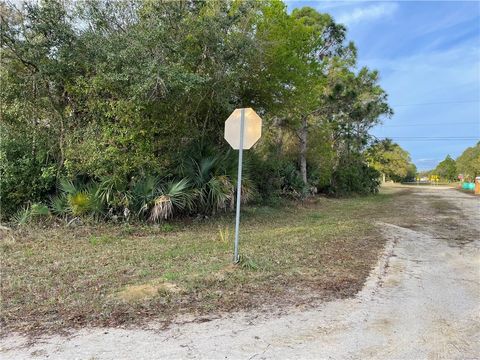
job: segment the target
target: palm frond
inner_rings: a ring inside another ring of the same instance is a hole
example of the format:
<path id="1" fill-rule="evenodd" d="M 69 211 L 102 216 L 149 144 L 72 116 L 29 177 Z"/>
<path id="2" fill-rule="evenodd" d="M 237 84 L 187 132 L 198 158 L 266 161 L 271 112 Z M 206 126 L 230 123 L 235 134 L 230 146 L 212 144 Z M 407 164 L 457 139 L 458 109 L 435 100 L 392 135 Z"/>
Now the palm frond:
<path id="1" fill-rule="evenodd" d="M 64 194 L 60 194 L 50 199 L 50 208 L 52 212 L 56 215 L 60 216 L 64 216 L 68 214 L 70 210 L 68 205 L 67 196 Z"/>
<path id="2" fill-rule="evenodd" d="M 182 179 L 178 181 L 168 183 L 165 187 L 160 189 L 161 195 L 155 198 L 153 207 L 150 213 L 150 220 L 155 222 L 159 220 L 165 220 L 172 217 L 175 211 L 189 209 L 191 206 L 192 195 L 189 188 L 189 183 L 187 179 Z"/>
<path id="3" fill-rule="evenodd" d="M 30 206 L 20 209 L 12 218 L 13 223 L 20 225 L 24 225 L 36 218 L 40 218 L 45 217 L 50 215 L 50 211 L 46 205 L 39 203 L 35 203 Z"/>
<path id="4" fill-rule="evenodd" d="M 105 205 L 104 197 L 100 196 L 99 190 L 101 185 L 97 183 L 92 183 L 86 187 L 85 192 L 88 196 L 88 203 L 86 211 L 95 218 L 97 219 L 105 214 L 105 208 L 104 203 Z"/>
<path id="5" fill-rule="evenodd" d="M 50 212 L 48 206 L 45 205 L 40 203 L 34 203 L 30 208 L 30 215 L 34 217 L 41 216 L 46 216 L 50 215 Z"/>
<path id="6" fill-rule="evenodd" d="M 201 159 L 198 170 L 198 173 L 204 181 L 209 178 L 209 177 L 214 169 L 214 165 L 218 162 L 218 157 L 207 157 L 202 159 Z"/>
<path id="7" fill-rule="evenodd" d="M 59 185 L 61 192 L 72 195 L 76 193 L 80 190 L 71 180 L 67 179 L 61 179 Z"/>
<path id="8" fill-rule="evenodd" d="M 225 210 L 228 205 L 232 206 L 234 197 L 234 187 L 226 175 L 216 176 L 212 177 L 208 183 L 208 197 L 209 205 L 210 209 L 214 211 L 221 210 Z"/>
<path id="9" fill-rule="evenodd" d="M 135 182 L 132 188 L 131 194 L 132 198 L 132 205 L 133 209 L 136 213 L 138 217 L 147 212 L 151 204 L 154 200 L 159 191 L 160 185 L 160 178 L 153 176 L 148 176 L 143 178 L 142 178 Z"/>
<path id="10" fill-rule="evenodd" d="M 181 179 L 181 180 L 173 182 L 168 183 L 165 190 L 164 194 L 170 197 L 173 205 L 177 208 L 182 210 L 188 207 L 191 203 L 191 195 L 189 191 L 189 181 L 186 179 Z"/>
<path id="11" fill-rule="evenodd" d="M 12 217 L 12 222 L 17 225 L 24 225 L 30 221 L 31 215 L 30 208 L 28 207 L 24 207 L 16 212 Z"/>
<path id="12" fill-rule="evenodd" d="M 70 210 L 74 216 L 86 215 L 88 213 L 90 206 L 90 200 L 89 193 L 85 189 L 74 194 L 69 194 L 67 198 Z"/>
<path id="13" fill-rule="evenodd" d="M 155 199 L 150 215 L 150 221 L 155 222 L 161 220 L 165 220 L 173 216 L 173 204 L 171 198 L 167 195 L 162 195 Z"/>
<path id="14" fill-rule="evenodd" d="M 96 196 L 100 198 L 102 202 L 108 205 L 114 205 L 124 204 L 125 200 L 124 194 L 128 193 L 127 188 L 128 188 L 127 183 L 124 179 L 121 179 L 113 177 L 101 177 L 98 186 Z"/>
<path id="15" fill-rule="evenodd" d="M 218 161 L 218 157 L 211 156 L 203 158 L 197 161 L 198 160 L 191 158 L 184 165 L 184 174 L 187 179 L 198 188 L 204 186 L 208 182 L 212 175 L 214 168 Z"/>

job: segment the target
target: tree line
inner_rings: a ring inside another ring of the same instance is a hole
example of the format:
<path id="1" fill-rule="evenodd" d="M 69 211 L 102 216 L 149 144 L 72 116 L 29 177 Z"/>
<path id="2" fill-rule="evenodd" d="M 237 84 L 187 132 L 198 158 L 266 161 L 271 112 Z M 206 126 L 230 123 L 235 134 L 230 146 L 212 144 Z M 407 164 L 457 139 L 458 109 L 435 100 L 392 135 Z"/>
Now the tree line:
<path id="1" fill-rule="evenodd" d="M 480 176 L 480 141 L 477 144 L 464 150 L 462 154 L 456 159 L 454 159 L 449 155 L 432 170 L 426 173 L 428 175 L 433 174 L 438 175 L 441 180 L 451 182 L 459 180 L 460 175 L 464 181 L 473 182 L 477 176 Z"/>
<path id="2" fill-rule="evenodd" d="M 380 85 L 378 71 L 356 66 L 357 50 L 353 42 L 347 42 L 347 29 L 327 14 L 305 7 L 288 12 L 285 4 L 279 0 L 203 1 L 135 1 L 91 0 L 79 2 L 45 0 L 40 2 L 0 4 L 1 24 L 1 132 L 0 155 L 2 217 L 9 218 L 13 213 L 20 221 L 33 213 L 53 213 L 65 217 L 86 215 L 98 218 L 135 218 L 156 221 L 183 214 L 212 213 L 229 209 L 234 201 L 236 157 L 223 139 L 223 122 L 236 107 L 252 107 L 264 120 L 262 140 L 246 156 L 246 181 L 242 189 L 246 200 L 273 201 L 280 196 L 302 197 L 319 192 L 338 195 L 377 192 L 380 167 L 372 165 L 376 144 L 371 145 L 370 129 L 392 114 L 387 95 Z"/>

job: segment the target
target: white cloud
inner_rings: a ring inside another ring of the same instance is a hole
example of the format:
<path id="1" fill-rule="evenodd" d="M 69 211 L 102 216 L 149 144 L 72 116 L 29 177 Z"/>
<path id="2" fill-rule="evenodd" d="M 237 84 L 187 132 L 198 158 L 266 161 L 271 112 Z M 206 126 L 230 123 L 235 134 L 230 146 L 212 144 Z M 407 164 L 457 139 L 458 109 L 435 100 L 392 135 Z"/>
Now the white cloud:
<path id="1" fill-rule="evenodd" d="M 398 56 L 393 59 L 364 59 L 363 63 L 380 70 L 382 87 L 389 93 L 389 98 L 395 112 L 395 116 L 384 123 L 393 127 L 377 127 L 372 133 L 379 137 L 399 138 L 395 141 L 409 151 L 419 170 L 433 169 L 448 154 L 455 158 L 461 154 L 465 148 L 474 144 L 476 140 L 454 140 L 455 137 L 480 137 L 480 128 L 474 125 L 470 126 L 463 125 L 455 126 L 455 122 L 476 122 L 480 117 L 480 107 L 476 100 L 480 100 L 480 85 L 478 81 L 480 77 L 480 56 L 478 51 L 477 38 L 470 41 L 459 44 L 452 48 L 433 51 L 416 51 L 414 55 Z M 403 140 L 412 137 L 452 137 L 449 141 L 439 141 Z M 417 103 L 432 103 L 432 105 L 416 106 Z M 395 107 L 396 104 L 412 104 L 409 106 Z M 412 124 L 428 124 L 425 126 L 407 126 Z M 452 126 L 440 126 L 435 124 L 452 124 Z"/>
<path id="2" fill-rule="evenodd" d="M 421 163 L 428 162 L 436 161 L 439 159 L 435 158 L 421 158 L 423 159 L 419 159 L 413 160 L 417 163 Z"/>
<path id="3" fill-rule="evenodd" d="M 394 2 L 390 2 L 386 3 L 382 3 L 365 7 L 360 8 L 356 8 L 351 11 L 341 14 L 337 18 L 337 22 L 349 25 L 363 21 L 368 21 L 373 20 L 393 14 L 398 8 L 398 4 Z"/>

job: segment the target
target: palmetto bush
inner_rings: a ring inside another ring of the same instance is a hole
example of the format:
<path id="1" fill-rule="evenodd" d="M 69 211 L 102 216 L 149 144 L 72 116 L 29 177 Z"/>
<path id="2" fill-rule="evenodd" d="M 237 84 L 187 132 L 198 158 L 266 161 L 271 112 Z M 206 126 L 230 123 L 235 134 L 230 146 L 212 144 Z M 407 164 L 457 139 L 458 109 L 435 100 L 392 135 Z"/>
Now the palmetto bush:
<path id="1" fill-rule="evenodd" d="M 217 155 L 213 157 L 205 157 L 198 160 L 194 159 L 189 159 L 184 165 L 184 173 L 191 183 L 193 190 L 193 210 L 200 213 L 213 213 L 219 210 L 223 210 L 233 205 L 234 197 L 234 186 L 229 177 L 221 170 L 220 159 Z"/>
<path id="2" fill-rule="evenodd" d="M 98 193 L 98 184 L 94 183 L 85 186 L 63 178 L 60 182 L 59 190 L 59 194 L 54 197 L 50 200 L 50 210 L 56 215 L 65 217 L 69 215 L 76 216 L 84 216 L 89 215 L 98 218 L 104 215 L 105 211 L 104 204 Z"/>
<path id="3" fill-rule="evenodd" d="M 24 225 L 31 222 L 33 220 L 44 219 L 50 216 L 49 208 L 45 205 L 40 203 L 35 203 L 30 206 L 23 208 L 16 212 L 12 218 L 12 222 L 17 225 Z"/>
<path id="4" fill-rule="evenodd" d="M 234 210 L 236 194 L 237 160 L 233 153 L 228 152 L 222 155 L 210 156 L 202 157 L 198 159 L 191 158 L 184 164 L 183 173 L 192 185 L 193 191 L 193 210 L 199 213 L 214 213 L 218 211 L 224 211 L 228 209 Z M 248 168 L 246 165 L 242 183 L 242 201 L 246 202 L 252 199 L 254 195 L 254 188 L 252 183 L 248 177 Z"/>
<path id="5" fill-rule="evenodd" d="M 206 208 L 213 212 L 220 210 L 224 210 L 228 208 L 234 210 L 235 200 L 235 188 L 234 184 L 230 181 L 229 177 L 225 175 L 218 175 L 212 177 L 208 182 L 206 187 L 207 191 L 207 198 L 205 202 Z"/>
<path id="6" fill-rule="evenodd" d="M 115 177 L 102 177 L 98 183 L 94 183 L 95 191 L 95 196 L 101 203 L 106 205 L 110 209 L 112 209 L 123 212 L 125 208 L 127 208 L 131 205 L 132 198 L 128 182 L 124 179 L 119 178 Z"/>
<path id="7" fill-rule="evenodd" d="M 84 215 L 88 213 L 90 205 L 90 198 L 88 192 L 83 190 L 73 194 L 68 194 L 67 199 L 71 213 L 76 216 Z"/>
<path id="8" fill-rule="evenodd" d="M 69 211 L 69 205 L 67 199 L 67 198 L 64 194 L 60 194 L 51 198 L 49 206 L 52 213 L 60 217 L 65 217 L 68 215 Z"/>
<path id="9" fill-rule="evenodd" d="M 158 189 L 158 196 L 153 201 L 153 205 L 151 210 L 149 219 L 154 222 L 161 220 L 165 220 L 172 217 L 176 211 L 190 210 L 192 203 L 192 193 L 189 187 L 189 183 L 187 179 L 181 179 L 183 180 L 168 182 L 165 186 Z"/>
<path id="10" fill-rule="evenodd" d="M 70 217 L 85 217 L 123 219 L 128 221 L 132 219 L 156 222 L 166 220 L 178 215 L 199 214 L 211 214 L 220 211 L 233 210 L 235 206 L 236 192 L 236 173 L 237 161 L 231 152 L 220 156 L 207 156 L 191 159 L 184 163 L 181 173 L 183 177 L 179 180 L 172 176 L 164 179 L 154 175 L 146 175 L 130 181 L 106 177 L 99 180 L 84 184 L 64 179 L 60 183 L 58 194 L 50 200 L 50 208 L 52 213 L 66 219 Z M 246 170 L 242 185 L 242 201 L 249 201 L 254 195 L 253 187 Z"/>
<path id="11" fill-rule="evenodd" d="M 158 190 L 161 184 L 161 178 L 151 175 L 138 179 L 132 186 L 131 189 L 131 210 L 133 210 L 135 216 L 141 219 L 147 217 L 154 201 L 158 194 Z"/>

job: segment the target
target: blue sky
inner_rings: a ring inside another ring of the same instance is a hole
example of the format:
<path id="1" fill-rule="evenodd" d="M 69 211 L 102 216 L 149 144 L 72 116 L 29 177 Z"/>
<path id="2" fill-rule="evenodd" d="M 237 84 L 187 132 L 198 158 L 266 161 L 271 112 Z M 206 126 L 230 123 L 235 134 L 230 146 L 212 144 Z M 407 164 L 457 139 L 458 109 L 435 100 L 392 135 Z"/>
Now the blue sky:
<path id="1" fill-rule="evenodd" d="M 480 1 L 322 1 L 287 1 L 289 11 L 295 7 L 309 6 L 332 15 L 337 22 L 345 24 L 348 29 L 348 38 L 357 44 L 359 66 L 366 66 L 380 71 L 382 87 L 389 93 L 389 101 L 396 114 L 372 131 L 375 136 L 392 138 L 408 151 L 419 170 L 431 169 L 448 154 L 458 157 L 466 147 L 474 145 L 480 138 Z"/>

